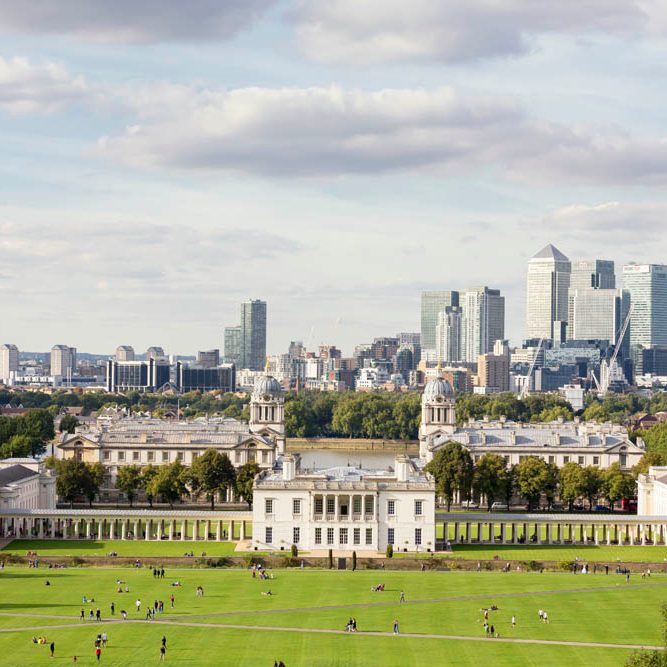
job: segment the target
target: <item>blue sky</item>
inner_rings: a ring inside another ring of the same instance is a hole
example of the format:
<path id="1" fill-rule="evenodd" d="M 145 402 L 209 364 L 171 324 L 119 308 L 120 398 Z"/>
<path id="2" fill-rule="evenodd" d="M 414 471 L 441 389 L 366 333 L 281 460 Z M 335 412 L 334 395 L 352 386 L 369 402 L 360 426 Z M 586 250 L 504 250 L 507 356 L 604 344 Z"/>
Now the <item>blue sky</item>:
<path id="1" fill-rule="evenodd" d="M 222 327 L 236 322 L 240 299 L 261 297 L 269 302 L 269 350 L 281 352 L 291 339 L 335 343 L 350 353 L 354 344 L 399 331 L 419 330 L 419 291 L 485 285 L 502 289 L 507 299 L 507 334 L 517 343 L 524 335 L 526 259 L 552 241 L 572 259 L 595 256 L 617 261 L 667 262 L 665 234 L 667 151 L 664 108 L 667 72 L 667 14 L 664 0 L 589 0 L 563 5 L 543 0 L 484 1 L 308 0 L 192 0 L 187 4 L 153 0 L 84 1 L 25 3 L 0 0 L 0 297 L 4 306 L 0 337 L 28 351 L 66 343 L 88 351 L 109 352 L 123 342 L 141 350 L 154 343 L 175 354 L 222 346 Z"/>

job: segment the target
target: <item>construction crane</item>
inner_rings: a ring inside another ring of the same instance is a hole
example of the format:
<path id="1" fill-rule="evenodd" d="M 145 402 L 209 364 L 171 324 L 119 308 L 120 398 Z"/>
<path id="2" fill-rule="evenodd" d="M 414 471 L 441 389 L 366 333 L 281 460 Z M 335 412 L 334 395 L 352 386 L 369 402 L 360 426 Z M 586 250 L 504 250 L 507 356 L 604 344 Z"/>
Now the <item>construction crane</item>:
<path id="1" fill-rule="evenodd" d="M 618 337 L 612 357 L 608 363 L 603 360 L 600 366 L 600 383 L 596 382 L 599 388 L 599 395 L 603 396 L 608 392 L 611 383 L 619 373 L 617 367 L 616 362 L 625 335 L 630 322 L 631 317 L 635 304 L 631 304 Z"/>
<path id="2" fill-rule="evenodd" d="M 521 390 L 519 394 L 519 399 L 524 400 L 527 396 L 529 391 L 530 381 L 538 359 L 539 354 L 545 339 L 542 337 L 539 341 L 538 346 L 528 371 L 528 374 L 524 377 L 524 381 Z"/>

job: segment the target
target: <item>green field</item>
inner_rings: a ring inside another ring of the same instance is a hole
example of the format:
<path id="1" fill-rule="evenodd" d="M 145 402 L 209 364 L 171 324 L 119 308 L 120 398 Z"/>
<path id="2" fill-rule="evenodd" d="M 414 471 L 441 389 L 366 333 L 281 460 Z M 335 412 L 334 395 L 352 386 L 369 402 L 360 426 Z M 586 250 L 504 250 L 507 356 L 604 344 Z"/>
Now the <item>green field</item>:
<path id="1" fill-rule="evenodd" d="M 168 664 L 272 666 L 274 659 L 283 659 L 288 667 L 342 665 L 477 665 L 484 661 L 500 665 L 622 665 L 631 649 L 617 645 L 659 645 L 661 640 L 660 606 L 667 592 L 667 575 L 654 575 L 644 580 L 634 574 L 629 585 L 622 576 L 522 573 L 460 572 L 276 570 L 268 581 L 253 579 L 249 570 L 167 569 L 165 580 L 156 580 L 147 568 L 32 569 L 7 566 L 0 574 L 0 665 L 72 664 L 72 655 L 80 656 L 77 665 L 93 665 L 95 635 L 105 629 L 111 641 L 101 657 L 104 665 L 142 665 L 158 662 L 161 635 L 168 637 Z M 500 609 L 491 613 L 490 621 L 500 634 L 500 639 L 485 639 L 481 608 L 493 604 Z M 83 594 L 96 602 L 83 605 L 86 616 L 91 608 L 102 610 L 103 623 L 79 619 Z M 153 621 L 145 620 L 145 604 L 164 599 L 166 610 Z M 56 659 L 50 660 L 48 648 L 31 643 L 32 635 L 43 635 L 56 642 Z M 351 634 L 341 632 L 350 616 L 356 617 L 360 633 Z M 550 622 L 547 626 L 537 619 L 538 608 L 549 610 Z M 128 593 L 117 593 L 117 578 L 130 588 Z M 394 619 L 399 620 L 401 635 L 390 635 Z M 371 592 L 371 586 L 384 582 L 385 592 Z M 398 604 L 400 590 L 405 592 L 408 604 Z M 128 610 L 129 620 L 119 620 L 120 609 Z M 205 597 L 196 597 L 195 588 L 203 585 Z M 135 599 L 142 599 L 142 612 L 135 612 Z M 176 597 L 174 610 L 168 604 L 172 592 Z M 110 615 L 110 602 L 115 601 L 116 615 Z M 511 627 L 511 616 L 518 618 L 516 628 Z M 579 645 L 575 642 L 603 644 L 599 646 Z M 170 586 L 177 579 L 183 586 Z M 273 596 L 261 595 L 271 589 Z"/>

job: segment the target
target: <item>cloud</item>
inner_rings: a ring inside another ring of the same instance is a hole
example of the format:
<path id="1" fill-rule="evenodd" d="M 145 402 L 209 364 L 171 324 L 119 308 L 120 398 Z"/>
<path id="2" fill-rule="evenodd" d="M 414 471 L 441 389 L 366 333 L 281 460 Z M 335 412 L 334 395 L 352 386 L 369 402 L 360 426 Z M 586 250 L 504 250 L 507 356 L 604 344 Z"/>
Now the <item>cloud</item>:
<path id="1" fill-rule="evenodd" d="M 415 0 L 366 0 L 361 3 L 355 0 L 302 0 L 292 14 L 297 27 L 298 38 L 305 53 L 317 61 L 364 65 L 388 62 L 423 61 L 454 63 L 523 54 L 533 48 L 537 36 L 549 33 L 585 34 L 590 33 L 629 35 L 651 32 L 665 26 L 664 3 L 660 0 L 579 0 L 575 2 L 555 2 L 551 0 L 505 0 L 498 2 L 483 0 Z"/>
<path id="2" fill-rule="evenodd" d="M 81 100 L 87 93 L 86 85 L 82 77 L 73 77 L 62 65 L 51 63 L 36 65 L 24 58 L 7 59 L 0 57 L 0 111 L 19 114 L 26 113 L 48 113 L 58 110 L 64 106 Z"/>
<path id="3" fill-rule="evenodd" d="M 0 32 L 38 33 L 72 35 L 83 39 L 113 42 L 140 43 L 211 40 L 227 39 L 249 26 L 273 4 L 276 0 L 189 0 L 185 2 L 177 0 L 98 0 L 92 3 L 88 0 L 40 0 L 36 2 L 17 2 L 13 0 L 0 0 Z"/>
<path id="4" fill-rule="evenodd" d="M 462 96 L 450 88 L 422 89 L 347 90 L 336 86 L 304 88 L 246 88 L 227 91 L 163 84 L 139 92 L 121 91 L 125 104 L 137 120 L 124 134 L 101 138 L 95 151 L 100 155 L 127 164 L 143 167 L 283 177 L 317 177 L 431 170 L 445 176 L 484 170 L 497 172 L 500 176 L 525 182 L 590 184 L 610 183 L 660 185 L 667 181 L 667 141 L 660 137 L 635 137 L 620 130 L 595 131 L 588 128 L 572 128 L 532 117 L 513 98 L 498 96 Z"/>

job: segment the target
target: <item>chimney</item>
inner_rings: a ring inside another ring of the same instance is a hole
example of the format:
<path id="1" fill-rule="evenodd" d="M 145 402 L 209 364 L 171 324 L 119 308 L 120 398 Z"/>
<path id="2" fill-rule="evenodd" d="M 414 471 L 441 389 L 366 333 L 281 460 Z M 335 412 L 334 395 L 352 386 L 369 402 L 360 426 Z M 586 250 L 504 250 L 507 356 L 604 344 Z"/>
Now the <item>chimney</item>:
<path id="1" fill-rule="evenodd" d="M 284 481 L 291 481 L 295 478 L 296 472 L 296 463 L 294 457 L 290 454 L 286 454 L 283 458 L 283 465 L 282 472 Z"/>
<path id="2" fill-rule="evenodd" d="M 395 466 L 396 478 L 398 482 L 408 482 L 410 463 L 409 458 L 405 455 L 398 455 L 395 460 Z"/>

